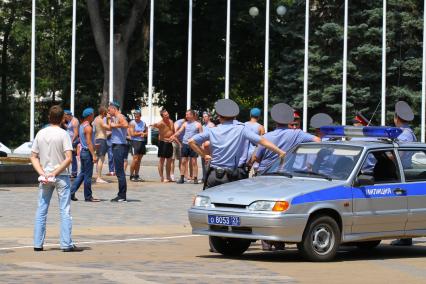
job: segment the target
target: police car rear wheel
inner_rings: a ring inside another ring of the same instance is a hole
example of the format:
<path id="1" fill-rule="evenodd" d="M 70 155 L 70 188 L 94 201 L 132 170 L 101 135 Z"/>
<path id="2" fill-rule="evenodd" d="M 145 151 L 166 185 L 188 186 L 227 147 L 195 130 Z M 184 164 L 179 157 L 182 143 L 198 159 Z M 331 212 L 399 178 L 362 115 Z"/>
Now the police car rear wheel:
<path id="1" fill-rule="evenodd" d="M 377 241 L 373 241 L 357 242 L 355 243 L 356 247 L 363 250 L 372 249 L 378 246 L 381 242 L 381 240 L 375 240 Z"/>
<path id="2" fill-rule="evenodd" d="M 250 240 L 233 238 L 229 238 L 210 236 L 210 243 L 216 251 L 224 255 L 229 256 L 238 256 L 244 253 L 249 247 L 252 241 Z"/>
<path id="3" fill-rule="evenodd" d="M 318 216 L 311 220 L 306 227 L 303 237 L 302 242 L 298 244 L 298 248 L 304 257 L 312 261 L 327 261 L 331 260 L 335 257 L 338 248 L 340 244 L 341 234 L 338 224 L 331 216 Z"/>

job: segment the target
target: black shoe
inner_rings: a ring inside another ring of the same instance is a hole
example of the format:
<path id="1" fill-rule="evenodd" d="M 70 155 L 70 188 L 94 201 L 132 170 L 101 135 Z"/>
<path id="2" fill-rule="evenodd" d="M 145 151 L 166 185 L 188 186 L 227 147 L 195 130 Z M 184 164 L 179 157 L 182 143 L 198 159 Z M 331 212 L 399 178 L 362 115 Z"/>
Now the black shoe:
<path id="1" fill-rule="evenodd" d="M 71 173 L 70 178 L 76 178 L 77 176 L 77 174 L 72 174 Z"/>
<path id="2" fill-rule="evenodd" d="M 410 246 L 414 243 L 412 243 L 412 239 L 410 238 L 406 238 L 402 239 L 399 239 L 391 242 L 391 245 L 396 246 Z"/>
<path id="3" fill-rule="evenodd" d="M 87 202 L 100 202 L 101 200 L 100 199 L 96 199 L 92 197 L 91 198 L 84 200 Z"/>
<path id="4" fill-rule="evenodd" d="M 135 176 L 131 175 L 130 177 L 130 181 L 136 181 L 135 178 Z"/>
<path id="5" fill-rule="evenodd" d="M 40 248 L 34 247 L 34 251 L 43 251 L 43 247 Z"/>
<path id="6" fill-rule="evenodd" d="M 111 202 L 126 202 L 128 201 L 124 198 L 118 197 L 119 196 L 116 197 L 112 199 L 111 198 Z"/>
<path id="7" fill-rule="evenodd" d="M 194 182 L 192 183 L 196 184 L 200 183 L 198 182 L 198 178 L 196 177 L 194 177 Z"/>
<path id="8" fill-rule="evenodd" d="M 71 194 L 71 200 L 74 201 L 78 201 L 78 200 L 75 196 L 75 194 Z"/>
<path id="9" fill-rule="evenodd" d="M 175 183 L 180 184 L 184 184 L 184 179 L 180 179 Z"/>
<path id="10" fill-rule="evenodd" d="M 79 248 L 74 245 L 70 247 L 65 249 L 62 249 L 63 252 L 81 252 L 84 250 L 81 248 Z"/>

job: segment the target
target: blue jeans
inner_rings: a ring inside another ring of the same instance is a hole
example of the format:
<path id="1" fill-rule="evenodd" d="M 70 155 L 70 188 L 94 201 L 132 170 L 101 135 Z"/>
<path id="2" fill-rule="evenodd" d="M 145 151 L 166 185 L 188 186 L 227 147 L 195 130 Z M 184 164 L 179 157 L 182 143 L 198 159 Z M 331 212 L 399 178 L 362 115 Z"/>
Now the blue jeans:
<path id="1" fill-rule="evenodd" d="M 110 140 L 111 139 L 107 139 L 107 144 L 108 148 L 107 153 L 108 153 L 108 157 L 109 173 L 114 172 L 114 162 L 113 157 L 112 144 Z"/>
<path id="2" fill-rule="evenodd" d="M 77 155 L 76 151 L 73 151 L 72 154 L 72 160 L 71 171 L 71 175 L 76 176 L 78 171 L 78 168 Z"/>
<path id="3" fill-rule="evenodd" d="M 72 219 L 70 213 L 70 181 L 69 176 L 56 176 L 56 183 L 42 184 L 39 185 L 39 196 L 38 207 L 35 218 L 34 239 L 34 248 L 42 248 L 44 243 L 46 231 L 46 222 L 49 205 L 54 190 L 56 189 L 59 201 L 59 206 L 61 218 L 60 237 L 60 247 L 64 249 L 72 247 L 73 243 L 71 238 L 72 224 Z"/>
<path id="4" fill-rule="evenodd" d="M 118 180 L 119 190 L 117 195 L 118 197 L 126 199 L 127 186 L 125 173 L 124 168 L 124 161 L 128 154 L 128 148 L 126 144 L 113 144 L 112 149 L 113 150 L 114 166 L 116 171 L 116 175 Z"/>
<path id="5" fill-rule="evenodd" d="M 85 200 L 88 200 L 92 198 L 92 192 L 91 185 L 92 187 L 93 165 L 93 159 L 91 154 L 89 150 L 82 149 L 80 153 L 81 167 L 80 173 L 79 173 L 77 177 L 74 181 L 71 187 L 71 194 L 74 194 L 79 188 L 83 181 L 84 181 L 84 194 Z"/>

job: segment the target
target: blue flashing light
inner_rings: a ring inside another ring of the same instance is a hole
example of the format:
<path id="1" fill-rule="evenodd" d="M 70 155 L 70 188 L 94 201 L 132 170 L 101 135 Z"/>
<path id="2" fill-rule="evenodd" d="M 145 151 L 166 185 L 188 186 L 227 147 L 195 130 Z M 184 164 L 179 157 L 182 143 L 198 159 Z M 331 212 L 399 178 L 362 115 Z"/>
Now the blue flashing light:
<path id="1" fill-rule="evenodd" d="M 319 129 L 323 135 L 327 137 L 368 137 L 381 138 L 396 139 L 402 132 L 401 128 L 382 126 L 384 127 L 378 126 L 361 127 L 349 126 L 324 126 Z"/>

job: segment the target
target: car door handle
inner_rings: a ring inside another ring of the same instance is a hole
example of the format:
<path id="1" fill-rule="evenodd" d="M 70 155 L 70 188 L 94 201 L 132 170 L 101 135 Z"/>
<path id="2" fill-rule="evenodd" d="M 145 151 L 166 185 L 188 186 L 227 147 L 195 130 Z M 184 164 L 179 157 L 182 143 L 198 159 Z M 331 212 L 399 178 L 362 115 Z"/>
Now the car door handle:
<path id="1" fill-rule="evenodd" d="M 395 188 L 393 192 L 397 195 L 402 195 L 406 194 L 407 191 L 401 188 Z"/>

